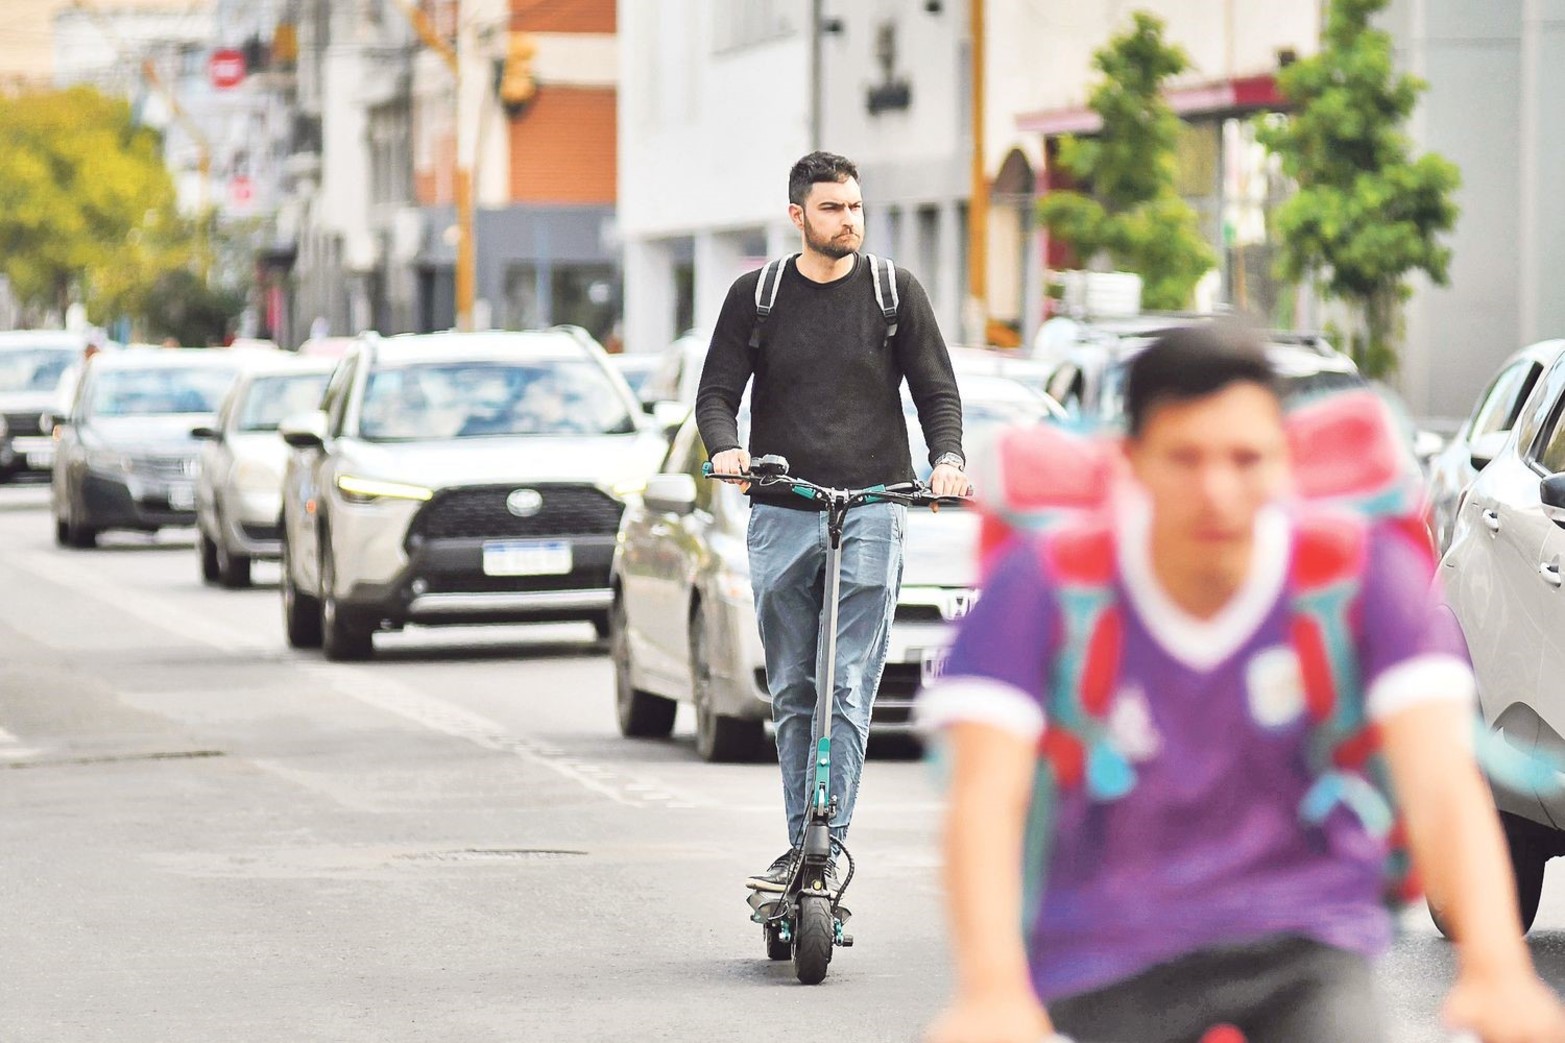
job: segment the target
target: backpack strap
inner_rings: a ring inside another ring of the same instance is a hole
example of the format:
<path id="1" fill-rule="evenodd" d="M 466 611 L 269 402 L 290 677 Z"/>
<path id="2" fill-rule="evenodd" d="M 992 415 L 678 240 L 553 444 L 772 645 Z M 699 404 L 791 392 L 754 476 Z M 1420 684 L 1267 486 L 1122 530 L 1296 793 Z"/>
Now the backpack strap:
<path id="1" fill-rule="evenodd" d="M 775 305 L 783 276 L 787 265 L 799 255 L 794 254 L 787 257 L 772 260 L 762 269 L 756 285 L 755 298 L 756 315 L 748 346 L 753 350 L 758 350 L 761 346 L 761 333 L 763 325 L 771 313 Z"/>
<path id="2" fill-rule="evenodd" d="M 894 263 L 888 258 L 880 258 L 872 254 L 865 254 L 870 267 L 877 305 L 880 309 L 886 325 L 886 331 L 883 345 L 888 344 L 898 331 L 899 295 L 896 283 Z"/>
<path id="3" fill-rule="evenodd" d="M 1108 722 L 1119 674 L 1124 624 L 1114 585 L 1116 550 L 1113 527 L 1100 516 L 1046 533 L 1038 542 L 1046 568 L 1057 582 L 1062 630 L 1050 680 L 1047 722 L 1040 748 L 1041 759 L 1050 763 L 1055 784 L 1064 790 L 1084 786 L 1092 800 L 1113 801 L 1129 793 L 1136 783 L 1135 769 L 1110 740 Z"/>

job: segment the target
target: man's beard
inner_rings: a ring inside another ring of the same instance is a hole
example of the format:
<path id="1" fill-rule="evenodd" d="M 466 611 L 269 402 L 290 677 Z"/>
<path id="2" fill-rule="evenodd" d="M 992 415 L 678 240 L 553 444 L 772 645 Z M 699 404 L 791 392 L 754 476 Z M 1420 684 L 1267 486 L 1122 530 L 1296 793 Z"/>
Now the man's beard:
<path id="1" fill-rule="evenodd" d="M 841 259 L 856 252 L 859 240 L 857 235 L 841 235 L 837 238 L 827 238 L 817 235 L 811 223 L 806 219 L 804 223 L 805 241 L 809 249 L 834 259 Z"/>

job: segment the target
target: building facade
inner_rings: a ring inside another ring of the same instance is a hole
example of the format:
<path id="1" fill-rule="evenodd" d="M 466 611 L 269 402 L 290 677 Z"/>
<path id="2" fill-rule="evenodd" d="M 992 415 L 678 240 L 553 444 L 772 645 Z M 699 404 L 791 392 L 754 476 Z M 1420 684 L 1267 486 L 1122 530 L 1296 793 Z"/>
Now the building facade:
<path id="1" fill-rule="evenodd" d="M 1565 200 L 1555 188 L 1557 173 L 1565 163 L 1565 127 L 1550 103 L 1565 89 L 1565 2 L 1550 0 L 1393 0 L 1385 24 L 1397 41 L 1402 64 L 1430 85 L 1414 116 L 1412 132 L 1419 147 L 1439 153 L 1459 166 L 1464 180 L 1456 198 L 1462 211 L 1451 243 L 1454 251 L 1448 286 L 1436 287 L 1420 281 L 1408 306 L 1401 383 L 1414 412 L 1451 417 L 1465 415 L 1499 363 L 1523 344 L 1565 335 L 1565 299 L 1555 288 L 1565 276 Z"/>

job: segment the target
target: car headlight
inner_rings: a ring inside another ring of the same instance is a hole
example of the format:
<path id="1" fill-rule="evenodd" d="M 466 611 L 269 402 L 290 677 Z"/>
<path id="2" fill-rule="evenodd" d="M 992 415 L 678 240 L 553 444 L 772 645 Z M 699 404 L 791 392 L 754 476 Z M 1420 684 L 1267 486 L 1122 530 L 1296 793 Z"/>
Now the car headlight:
<path id="1" fill-rule="evenodd" d="M 86 461 L 89 468 L 93 470 L 105 473 L 122 473 L 131 471 L 131 461 L 129 457 L 122 453 L 107 449 L 89 449 L 86 454 Z"/>
<path id="2" fill-rule="evenodd" d="M 383 499 L 418 501 L 429 501 L 433 495 L 433 489 L 413 484 L 378 480 L 347 475 L 339 475 L 336 481 L 337 488 L 350 503 L 368 504 Z"/>
<path id="3" fill-rule="evenodd" d="M 610 485 L 610 493 L 614 498 L 622 500 L 629 496 L 641 494 L 645 489 L 646 485 L 645 479 L 625 479 Z"/>
<path id="4" fill-rule="evenodd" d="M 281 475 L 272 468 L 258 461 L 248 460 L 240 463 L 234 473 L 234 484 L 247 492 L 278 492 L 281 488 L 282 480 Z"/>

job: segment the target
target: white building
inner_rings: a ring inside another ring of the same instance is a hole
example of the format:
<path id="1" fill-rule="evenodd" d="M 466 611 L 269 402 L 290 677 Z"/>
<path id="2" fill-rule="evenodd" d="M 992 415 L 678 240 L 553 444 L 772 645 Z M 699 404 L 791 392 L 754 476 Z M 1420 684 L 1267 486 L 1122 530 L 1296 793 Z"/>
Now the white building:
<path id="1" fill-rule="evenodd" d="M 1565 277 L 1565 199 L 1556 187 L 1565 161 L 1565 127 L 1553 104 L 1565 91 L 1565 4 L 1557 0 L 1393 0 L 1386 20 L 1407 69 L 1430 84 L 1414 117 L 1412 130 L 1419 147 L 1437 152 L 1460 167 L 1463 183 L 1456 197 L 1462 212 L 1450 243 L 1454 252 L 1448 287 L 1419 286 L 1408 308 L 1401 382 L 1414 412 L 1453 417 L 1465 415 L 1499 363 L 1524 343 L 1565 335 L 1565 297 L 1557 289 Z"/>

